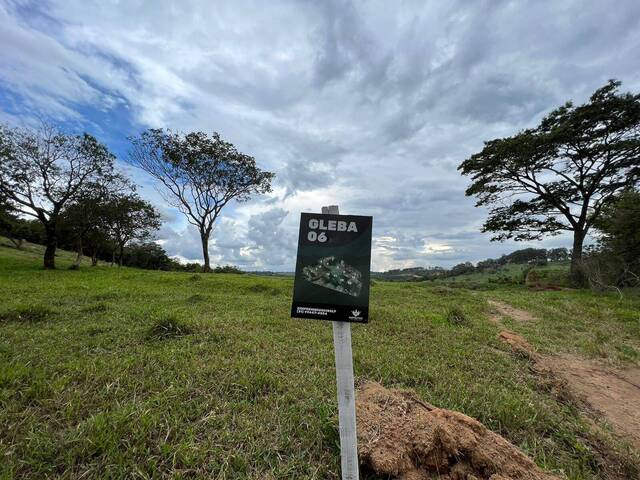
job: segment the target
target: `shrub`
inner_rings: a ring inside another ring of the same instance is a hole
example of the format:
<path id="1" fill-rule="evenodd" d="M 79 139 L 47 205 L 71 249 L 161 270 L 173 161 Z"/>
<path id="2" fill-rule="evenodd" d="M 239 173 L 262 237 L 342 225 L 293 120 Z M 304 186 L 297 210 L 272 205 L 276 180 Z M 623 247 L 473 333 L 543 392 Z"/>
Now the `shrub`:
<path id="1" fill-rule="evenodd" d="M 226 273 L 241 274 L 245 273 L 242 270 L 235 266 L 230 265 L 226 265 L 224 266 L 219 266 L 215 267 L 214 272 L 215 273 Z"/>
<path id="2" fill-rule="evenodd" d="M 529 287 L 535 287 L 539 285 L 541 280 L 541 278 L 537 270 L 533 269 L 530 269 L 526 275 L 525 278 L 525 285 Z"/>

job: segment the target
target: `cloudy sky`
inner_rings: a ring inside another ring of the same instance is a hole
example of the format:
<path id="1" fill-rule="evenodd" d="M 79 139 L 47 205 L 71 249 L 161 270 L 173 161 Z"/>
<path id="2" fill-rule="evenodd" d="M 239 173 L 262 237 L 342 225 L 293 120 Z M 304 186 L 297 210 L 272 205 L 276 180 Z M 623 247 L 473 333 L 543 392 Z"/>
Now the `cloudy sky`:
<path id="1" fill-rule="evenodd" d="M 210 247 L 214 263 L 232 263 L 247 269 L 293 270 L 300 211 L 318 211 L 322 205 L 339 204 L 341 213 L 374 215 L 373 269 L 450 264 L 501 255 L 523 244 L 489 242 L 489 235 L 479 233 L 485 213 L 463 194 L 468 181 L 455 170 L 461 161 L 481 148 L 484 140 L 512 134 L 537 122 L 549 110 L 567 100 L 581 102 L 610 78 L 618 78 L 626 90 L 640 91 L 640 4 L 637 0 L 601 1 L 289 1 L 86 1 L 0 1 L 0 122 L 27 126 L 37 117 L 50 117 L 68 130 L 92 132 L 124 160 L 128 150 L 126 137 L 149 127 L 166 127 L 181 131 L 216 131 L 277 175 L 273 193 L 247 203 L 228 206 L 217 226 Z M 129 169 L 145 196 L 161 209 L 166 221 L 158 237 L 170 254 L 195 261 L 201 257 L 198 237 L 181 216 L 162 201 L 151 180 L 140 172 Z M 557 237 L 533 246 L 569 246 L 567 238 Z"/>

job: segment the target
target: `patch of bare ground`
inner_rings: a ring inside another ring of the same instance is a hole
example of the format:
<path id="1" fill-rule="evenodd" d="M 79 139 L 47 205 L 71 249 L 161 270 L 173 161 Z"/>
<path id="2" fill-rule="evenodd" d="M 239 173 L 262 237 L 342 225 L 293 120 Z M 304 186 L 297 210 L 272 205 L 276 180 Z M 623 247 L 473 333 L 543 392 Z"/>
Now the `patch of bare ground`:
<path id="1" fill-rule="evenodd" d="M 521 336 L 513 332 L 504 330 L 499 333 L 499 338 L 510 346 L 512 351 L 531 360 L 535 372 L 546 377 L 558 386 L 565 389 L 571 398 L 579 400 L 594 412 L 600 415 L 637 448 L 640 449 L 640 368 L 630 368 L 623 370 L 614 370 L 595 361 L 573 356 L 543 356 L 534 351 L 533 347 Z"/>
<path id="2" fill-rule="evenodd" d="M 616 431 L 621 432 L 636 448 L 640 449 L 640 368 L 633 368 L 622 370 L 614 370 L 596 362 L 572 356 L 548 357 L 544 361 L 548 368 L 565 381 L 568 387 L 573 394 L 606 419 Z"/>
<path id="3" fill-rule="evenodd" d="M 621 370 L 615 370 L 596 361 L 574 356 L 545 356 L 540 354 L 519 334 L 506 330 L 501 330 L 498 337 L 509 346 L 514 354 L 530 359 L 532 369 L 540 379 L 541 383 L 553 390 L 560 397 L 582 405 L 591 416 L 605 420 L 622 439 L 627 441 L 640 451 L 640 368 L 632 368 Z M 588 439 L 594 449 L 600 452 L 604 478 L 617 479 L 630 478 L 624 465 L 624 461 L 608 448 L 593 438 Z M 493 312 L 490 316 L 490 320 L 500 326 L 502 325 L 500 316 Z"/>
<path id="4" fill-rule="evenodd" d="M 500 301 L 494 300 L 489 300 L 489 305 L 502 316 L 506 316 L 511 318 L 519 322 L 525 323 L 538 320 L 537 318 L 529 312 L 519 309 Z"/>
<path id="5" fill-rule="evenodd" d="M 374 382 L 366 382 L 359 387 L 357 397 L 358 439 L 361 463 L 367 468 L 380 475 L 387 475 L 400 480 L 422 480 L 438 478 L 444 480 L 550 480 L 559 478 L 543 471 L 515 446 L 474 419 L 458 412 L 437 408 L 421 401 L 411 392 L 400 390 L 390 390 Z"/>

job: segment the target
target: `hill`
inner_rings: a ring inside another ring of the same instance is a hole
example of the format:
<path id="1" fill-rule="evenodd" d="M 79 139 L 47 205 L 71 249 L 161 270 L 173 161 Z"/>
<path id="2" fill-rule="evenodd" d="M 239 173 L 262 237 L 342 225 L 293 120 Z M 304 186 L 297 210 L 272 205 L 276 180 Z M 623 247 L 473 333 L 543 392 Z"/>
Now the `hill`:
<path id="1" fill-rule="evenodd" d="M 432 282 L 468 286 L 466 287 L 475 288 L 482 285 L 488 288 L 492 285 L 498 284 L 509 285 L 525 284 L 529 273 L 535 271 L 535 275 L 539 281 L 552 286 L 559 286 L 564 287 L 568 286 L 569 262 L 552 262 L 541 266 L 534 266 L 527 264 L 511 263 L 492 269 L 488 269 L 484 271 L 477 271 L 434 280 Z"/>
<path id="2" fill-rule="evenodd" d="M 339 458 L 331 325 L 325 322 L 289 319 L 292 279 L 251 275 L 160 272 L 102 266 L 71 271 L 63 268 L 74 254 L 60 253 L 60 270 L 42 271 L 37 251 L 17 251 L 0 244 L 0 464 L 0 478 L 125 478 L 134 474 L 142 478 L 338 479 Z M 575 359 L 585 362 L 603 361 L 610 368 L 637 367 L 640 362 L 640 297 L 596 295 L 588 291 L 530 291 L 523 286 L 499 285 L 491 291 L 475 291 L 433 283 L 377 283 L 372 287 L 371 324 L 353 326 L 354 366 L 358 381 L 374 380 L 387 387 L 411 388 L 424 402 L 469 414 L 522 449 L 544 470 L 574 479 L 637 478 L 640 459 L 631 437 L 541 374 L 542 359 Z M 505 329 L 528 340 L 532 351 L 517 350 L 498 336 Z M 520 316 L 521 310 L 531 313 L 525 321 Z M 364 479 L 381 478 L 365 472 Z"/>

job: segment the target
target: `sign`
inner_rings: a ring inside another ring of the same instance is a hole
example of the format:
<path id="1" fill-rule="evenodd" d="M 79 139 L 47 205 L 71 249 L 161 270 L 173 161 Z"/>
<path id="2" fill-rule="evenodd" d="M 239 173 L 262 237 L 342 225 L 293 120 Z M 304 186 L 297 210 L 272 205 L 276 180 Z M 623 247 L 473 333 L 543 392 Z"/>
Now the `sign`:
<path id="1" fill-rule="evenodd" d="M 372 225 L 372 216 L 302 213 L 300 227 L 293 299 L 291 317 L 362 323 L 368 322 Z"/>

